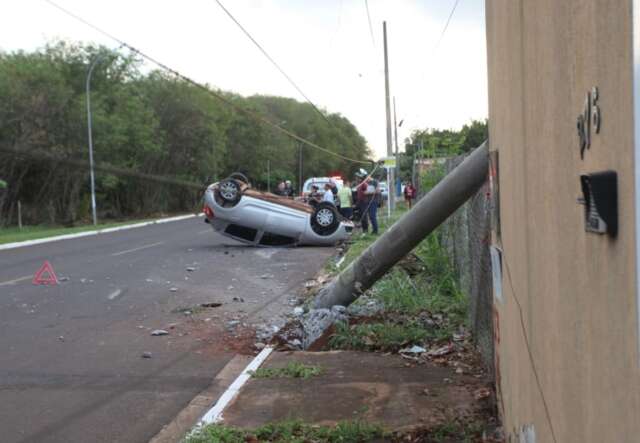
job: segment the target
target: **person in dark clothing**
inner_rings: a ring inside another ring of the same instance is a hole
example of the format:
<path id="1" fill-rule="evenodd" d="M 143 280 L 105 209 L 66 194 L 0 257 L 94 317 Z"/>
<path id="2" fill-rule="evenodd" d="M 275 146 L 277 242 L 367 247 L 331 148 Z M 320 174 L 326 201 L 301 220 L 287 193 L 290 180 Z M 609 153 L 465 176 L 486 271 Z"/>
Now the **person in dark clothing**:
<path id="1" fill-rule="evenodd" d="M 357 204 L 361 217 L 361 224 L 363 233 L 368 233 L 369 221 L 371 221 L 373 235 L 378 234 L 377 211 L 376 192 L 378 192 L 378 182 L 369 178 L 365 178 L 357 187 Z"/>
<path id="2" fill-rule="evenodd" d="M 405 202 L 408 208 L 411 209 L 412 207 L 412 200 L 415 199 L 416 195 L 417 192 L 415 187 L 413 186 L 412 182 L 408 182 L 405 186 L 404 190 L 404 194 Z"/>

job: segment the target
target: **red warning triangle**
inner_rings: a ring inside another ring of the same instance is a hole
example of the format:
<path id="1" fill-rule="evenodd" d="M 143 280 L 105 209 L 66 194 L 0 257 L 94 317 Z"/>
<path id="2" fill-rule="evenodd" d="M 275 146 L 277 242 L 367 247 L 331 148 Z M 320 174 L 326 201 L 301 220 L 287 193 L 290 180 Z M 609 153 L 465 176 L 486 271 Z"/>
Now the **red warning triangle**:
<path id="1" fill-rule="evenodd" d="M 58 284 L 58 280 L 52 266 L 46 259 L 43 264 L 40 268 L 35 274 L 32 283 L 36 285 L 54 285 Z"/>

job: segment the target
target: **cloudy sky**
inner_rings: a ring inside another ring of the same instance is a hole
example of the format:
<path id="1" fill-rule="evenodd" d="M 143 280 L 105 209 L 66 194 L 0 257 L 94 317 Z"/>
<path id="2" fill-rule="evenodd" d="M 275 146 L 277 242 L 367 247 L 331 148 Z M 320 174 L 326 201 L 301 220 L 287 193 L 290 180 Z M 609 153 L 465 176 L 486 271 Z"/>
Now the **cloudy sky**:
<path id="1" fill-rule="evenodd" d="M 396 97 L 398 119 L 406 120 L 399 132 L 400 143 L 415 128 L 458 128 L 472 119 L 486 118 L 487 114 L 486 50 L 484 24 L 484 0 L 460 0 L 446 34 L 438 46 L 442 31 L 455 0 L 368 0 L 374 36 L 370 31 L 364 0 L 221 0 L 224 4 L 316 105 L 331 112 L 339 112 L 351 120 L 365 137 L 374 151 L 382 156 L 386 151 L 382 30 L 382 21 L 387 20 L 391 94 Z M 226 15 L 214 0 L 91 0 L 53 0 L 59 5 L 75 13 L 195 80 L 243 94 L 273 94 L 304 100 Z M 117 44 L 60 12 L 43 0 L 21 0 L 0 2 L 0 49 L 7 51 L 19 49 L 35 49 L 54 39 L 100 43 L 115 48 Z"/>

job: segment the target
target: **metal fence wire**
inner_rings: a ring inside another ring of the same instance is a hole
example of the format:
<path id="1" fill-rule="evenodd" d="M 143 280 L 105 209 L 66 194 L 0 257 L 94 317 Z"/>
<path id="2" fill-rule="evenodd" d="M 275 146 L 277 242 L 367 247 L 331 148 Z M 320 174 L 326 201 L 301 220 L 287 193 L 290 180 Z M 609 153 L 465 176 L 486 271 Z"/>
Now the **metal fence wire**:
<path id="1" fill-rule="evenodd" d="M 479 191 L 450 217 L 443 225 L 441 230 L 442 240 L 457 276 L 460 287 L 465 295 L 469 298 L 469 323 L 472 330 L 476 346 L 482 356 L 486 366 L 493 375 L 494 369 L 493 300 L 492 285 L 492 273 L 489 247 L 491 236 L 491 218 L 489 192 L 489 184 L 488 179 Z M 444 164 L 445 174 L 449 173 L 464 160 L 465 156 L 458 156 L 447 160 Z"/>

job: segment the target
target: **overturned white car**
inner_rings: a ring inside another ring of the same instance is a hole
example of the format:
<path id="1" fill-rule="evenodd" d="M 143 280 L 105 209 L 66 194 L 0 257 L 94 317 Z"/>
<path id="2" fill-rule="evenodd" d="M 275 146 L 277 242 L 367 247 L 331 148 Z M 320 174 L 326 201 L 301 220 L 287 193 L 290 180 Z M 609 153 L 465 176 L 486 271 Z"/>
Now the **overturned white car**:
<path id="1" fill-rule="evenodd" d="M 341 217 L 334 205 L 322 201 L 314 206 L 269 193 L 262 192 L 251 189 L 245 176 L 236 172 L 226 179 L 208 186 L 204 196 L 204 205 L 205 220 L 217 231 L 224 235 L 243 242 L 258 246 L 330 245 L 332 245 L 349 238 L 353 230 L 353 223 Z"/>

